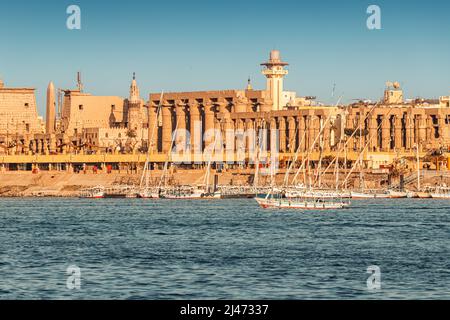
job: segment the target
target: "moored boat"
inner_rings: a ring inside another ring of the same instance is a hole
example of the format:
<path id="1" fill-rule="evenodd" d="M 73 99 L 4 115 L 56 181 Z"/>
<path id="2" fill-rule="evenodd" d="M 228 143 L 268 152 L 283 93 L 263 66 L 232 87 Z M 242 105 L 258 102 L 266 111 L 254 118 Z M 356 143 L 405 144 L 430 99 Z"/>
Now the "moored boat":
<path id="1" fill-rule="evenodd" d="M 105 197 L 105 190 L 103 186 L 96 186 L 96 187 L 89 189 L 88 189 L 81 191 L 80 198 L 81 198 L 100 199 Z"/>
<path id="2" fill-rule="evenodd" d="M 395 199 L 402 198 L 406 198 L 408 197 L 408 193 L 406 192 L 392 190 L 388 190 L 389 198 Z"/>
<path id="3" fill-rule="evenodd" d="M 351 191 L 351 198 L 354 199 L 367 199 L 382 198 L 386 199 L 391 198 L 390 194 L 388 193 L 370 192 L 357 192 Z"/>
<path id="4" fill-rule="evenodd" d="M 423 199 L 428 199 L 432 197 L 430 192 L 416 192 L 418 198 Z"/>
<path id="5" fill-rule="evenodd" d="M 450 199 L 450 187 L 444 186 L 440 187 L 438 187 L 432 192 L 430 194 L 433 199 Z"/>
<path id="6" fill-rule="evenodd" d="M 287 198 L 306 198 L 311 199 L 324 198 L 328 199 L 343 198 L 350 198 L 351 196 L 350 192 L 339 191 L 331 190 L 302 190 L 288 189 L 285 194 Z"/>
<path id="7" fill-rule="evenodd" d="M 348 207 L 350 203 L 339 202 L 333 201 L 325 201 L 321 199 L 310 200 L 304 199 L 299 199 L 277 198 L 269 198 L 255 198 L 256 202 L 263 208 L 294 209 L 315 210 L 340 209 Z"/>

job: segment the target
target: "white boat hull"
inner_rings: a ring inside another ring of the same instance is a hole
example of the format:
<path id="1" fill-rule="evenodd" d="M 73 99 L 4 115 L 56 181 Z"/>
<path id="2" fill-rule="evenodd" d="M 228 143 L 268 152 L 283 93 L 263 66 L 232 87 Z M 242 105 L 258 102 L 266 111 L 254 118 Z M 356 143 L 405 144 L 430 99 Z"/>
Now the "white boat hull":
<path id="1" fill-rule="evenodd" d="M 434 199 L 450 199 L 450 193 L 431 193 L 431 197 Z"/>
<path id="2" fill-rule="evenodd" d="M 389 198 L 394 198 L 392 199 L 398 198 L 396 199 L 402 198 L 406 198 L 408 197 L 408 193 L 399 191 L 395 191 L 389 190 L 388 193 L 389 194 Z"/>
<path id="3" fill-rule="evenodd" d="M 355 192 L 351 192 L 351 197 L 354 199 L 367 199 L 382 198 L 387 199 L 392 197 L 388 194 L 380 193 L 369 193 Z"/>
<path id="4" fill-rule="evenodd" d="M 104 192 L 94 192 L 94 193 L 82 195 L 81 198 L 94 199 L 100 199 L 105 197 Z"/>
<path id="5" fill-rule="evenodd" d="M 341 209 L 349 206 L 349 203 L 337 202 L 329 202 L 307 201 L 298 201 L 287 199 L 271 199 L 255 198 L 258 204 L 263 208 L 268 208 L 291 209 L 316 210 L 320 210 Z"/>
<path id="6" fill-rule="evenodd" d="M 329 191 L 287 191 L 286 193 L 286 197 L 289 198 L 299 198 L 318 199 L 318 198 L 325 199 L 348 198 L 352 197 L 351 196 L 350 193 L 344 193 Z"/>

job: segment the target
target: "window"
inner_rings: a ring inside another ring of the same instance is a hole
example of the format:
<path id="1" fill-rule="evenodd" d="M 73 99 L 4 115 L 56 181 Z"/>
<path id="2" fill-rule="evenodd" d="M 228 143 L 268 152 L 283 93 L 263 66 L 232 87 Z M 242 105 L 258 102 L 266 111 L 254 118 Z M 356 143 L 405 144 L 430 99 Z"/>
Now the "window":
<path id="1" fill-rule="evenodd" d="M 79 110 L 83 110 L 83 105 L 79 105 Z"/>
<path id="2" fill-rule="evenodd" d="M 29 103 L 25 103 L 24 105 L 27 109 L 29 107 Z"/>
<path id="3" fill-rule="evenodd" d="M 108 138 L 109 137 L 108 133 L 105 133 L 105 138 Z"/>
<path id="4" fill-rule="evenodd" d="M 30 125 L 28 124 L 26 124 L 26 132 L 29 132 L 30 130 Z"/>

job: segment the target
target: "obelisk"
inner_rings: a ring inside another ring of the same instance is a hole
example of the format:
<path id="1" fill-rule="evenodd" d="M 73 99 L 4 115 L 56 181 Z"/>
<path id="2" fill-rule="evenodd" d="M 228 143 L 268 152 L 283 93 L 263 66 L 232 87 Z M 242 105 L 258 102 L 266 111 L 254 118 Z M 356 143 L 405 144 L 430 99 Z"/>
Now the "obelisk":
<path id="1" fill-rule="evenodd" d="M 49 134 L 53 134 L 55 131 L 55 100 L 54 87 L 53 82 L 50 82 L 47 89 L 47 95 L 46 116 L 46 133 Z"/>

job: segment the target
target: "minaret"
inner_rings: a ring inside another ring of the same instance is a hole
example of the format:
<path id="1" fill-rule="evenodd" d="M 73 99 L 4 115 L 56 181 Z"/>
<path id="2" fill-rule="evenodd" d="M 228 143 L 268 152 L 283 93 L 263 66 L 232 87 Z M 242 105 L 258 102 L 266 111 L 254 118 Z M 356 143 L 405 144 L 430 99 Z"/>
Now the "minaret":
<path id="1" fill-rule="evenodd" d="M 55 91 L 54 87 L 53 82 L 50 82 L 47 89 L 47 95 L 46 116 L 46 133 L 49 134 L 54 134 L 55 132 Z"/>
<path id="2" fill-rule="evenodd" d="M 251 84 L 251 80 L 249 76 L 247 85 L 246 90 L 249 91 L 253 90 L 253 88 Z"/>
<path id="3" fill-rule="evenodd" d="M 280 56 L 280 52 L 277 50 L 271 50 L 269 60 L 270 61 L 260 64 L 266 68 L 261 73 L 266 76 L 267 80 L 267 87 L 266 89 L 269 93 L 270 98 L 273 102 L 272 110 L 275 111 L 279 110 L 283 107 L 281 103 L 283 88 L 283 78 L 288 74 L 288 70 L 283 68 L 288 65 L 288 63 L 282 62 Z"/>
<path id="4" fill-rule="evenodd" d="M 130 88 L 130 102 L 134 103 L 139 102 L 139 95 L 140 95 L 138 86 L 137 85 L 135 73 L 133 73 L 133 79 Z"/>
<path id="5" fill-rule="evenodd" d="M 135 73 L 133 73 L 133 79 L 131 83 L 130 90 L 130 94 L 128 102 L 128 129 L 136 131 L 142 126 L 141 111 L 141 101 L 139 95 L 139 89 L 136 80 Z"/>

